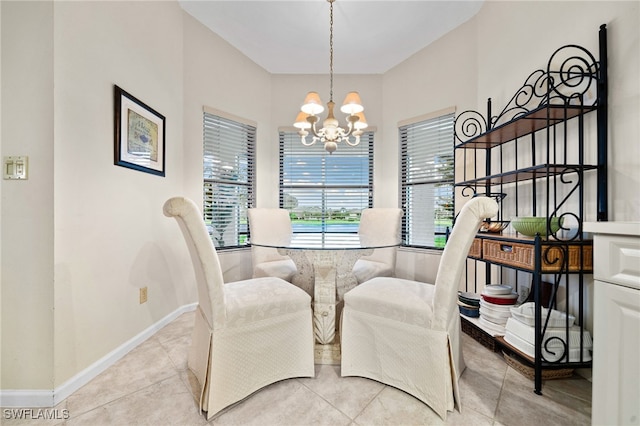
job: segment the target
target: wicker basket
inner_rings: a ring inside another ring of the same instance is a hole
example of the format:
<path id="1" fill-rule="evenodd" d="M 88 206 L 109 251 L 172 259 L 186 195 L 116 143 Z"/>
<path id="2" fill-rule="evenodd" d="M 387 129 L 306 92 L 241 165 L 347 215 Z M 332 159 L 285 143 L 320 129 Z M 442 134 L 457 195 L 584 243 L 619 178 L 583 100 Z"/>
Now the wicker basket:
<path id="1" fill-rule="evenodd" d="M 522 363 L 515 357 L 503 351 L 503 356 L 508 366 L 509 366 L 524 376 L 533 381 L 535 377 L 535 369 Z M 563 379 L 571 377 L 573 375 L 574 369 L 542 369 L 542 380 Z"/>
<path id="2" fill-rule="evenodd" d="M 482 242 L 479 238 L 475 238 L 470 248 L 470 250 L 468 256 L 471 257 L 481 259 L 482 257 Z"/>
<path id="3" fill-rule="evenodd" d="M 478 327 L 473 324 L 469 321 L 463 317 L 461 317 L 461 327 L 462 331 L 487 348 L 495 352 L 499 352 L 499 348 L 496 344 L 495 338 L 488 334 Z"/>
<path id="4" fill-rule="evenodd" d="M 530 270 L 534 270 L 534 253 L 535 247 L 530 244 L 525 244 L 513 242 L 498 241 L 483 239 L 482 254 L 483 259 L 511 266 Z M 568 265 L 569 271 L 581 271 L 588 272 L 593 269 L 592 246 L 568 245 Z M 549 245 L 543 244 L 542 249 L 543 254 L 542 259 L 542 272 L 560 272 L 563 262 L 559 260 L 552 263 L 547 262 L 547 259 L 551 260 L 562 259 L 563 251 L 558 247 L 549 247 Z M 579 255 L 582 247 L 582 257 Z"/>

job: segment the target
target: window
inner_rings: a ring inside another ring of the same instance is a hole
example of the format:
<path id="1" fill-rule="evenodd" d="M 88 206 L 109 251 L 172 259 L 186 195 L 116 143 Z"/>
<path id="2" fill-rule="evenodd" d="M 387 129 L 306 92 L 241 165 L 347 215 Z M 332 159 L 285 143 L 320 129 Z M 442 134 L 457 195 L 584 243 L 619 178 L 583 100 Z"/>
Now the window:
<path id="1" fill-rule="evenodd" d="M 437 248 L 444 248 L 447 227 L 451 227 L 454 213 L 453 197 L 454 167 L 453 151 L 454 137 L 453 133 L 454 113 L 450 112 L 420 121 L 400 126 L 399 133 L 401 148 L 401 168 L 402 178 L 401 189 L 402 205 L 404 210 L 402 235 L 405 245 L 410 246 Z"/>
<path id="2" fill-rule="evenodd" d="M 227 248 L 247 245 L 248 224 L 247 217 L 247 208 L 253 205 L 254 181 L 254 164 L 256 129 L 255 125 L 226 117 L 217 112 L 205 110 L 203 122 L 204 143 L 203 156 L 203 217 L 216 248 Z"/>
<path id="3" fill-rule="evenodd" d="M 301 234 L 311 234 L 327 236 L 331 234 L 338 239 L 348 239 L 348 234 L 356 235 L 362 209 L 372 206 L 373 159 L 373 132 L 366 132 L 361 137 L 359 145 L 353 147 L 340 143 L 337 150 L 331 154 L 325 152 L 323 144 L 319 142 L 311 146 L 305 146 L 301 143 L 299 135 L 292 131 L 281 131 L 279 135 L 280 143 L 280 181 L 279 188 L 280 206 L 287 209 L 291 212 L 293 232 L 301 239 Z"/>

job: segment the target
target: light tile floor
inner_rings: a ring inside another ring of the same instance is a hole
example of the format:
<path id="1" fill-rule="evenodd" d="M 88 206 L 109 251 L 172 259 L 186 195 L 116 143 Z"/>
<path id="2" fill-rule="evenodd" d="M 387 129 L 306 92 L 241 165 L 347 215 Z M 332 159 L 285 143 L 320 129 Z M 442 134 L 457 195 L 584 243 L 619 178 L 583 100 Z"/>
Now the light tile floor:
<path id="1" fill-rule="evenodd" d="M 463 333 L 463 348 L 467 367 L 461 378 L 462 412 L 449 413 L 445 423 L 428 407 L 408 394 L 377 382 L 362 378 L 341 378 L 339 366 L 316 365 L 316 378 L 290 379 L 268 386 L 228 409 L 207 423 L 214 425 L 337 425 L 354 426 L 377 425 L 527 425 L 589 425 L 591 412 L 591 382 L 576 376 L 570 379 L 544 381 L 542 397 L 533 393 L 533 382 L 509 367 L 499 355 L 487 349 Z M 199 386 L 187 367 L 186 360 L 194 314 L 187 312 L 162 329 L 111 367 L 57 406 L 56 410 L 68 410 L 70 418 L 64 422 L 43 420 L 23 421 L 2 419 L 2 425 L 21 424 L 52 425 L 205 425 L 208 421 L 198 412 L 196 398 Z"/>

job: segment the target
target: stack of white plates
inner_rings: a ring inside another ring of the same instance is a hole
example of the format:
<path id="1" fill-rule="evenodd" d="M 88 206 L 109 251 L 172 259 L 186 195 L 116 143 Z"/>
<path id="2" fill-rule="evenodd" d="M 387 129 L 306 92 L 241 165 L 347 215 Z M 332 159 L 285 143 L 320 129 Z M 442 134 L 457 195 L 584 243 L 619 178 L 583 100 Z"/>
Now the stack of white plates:
<path id="1" fill-rule="evenodd" d="M 511 306 L 507 305 L 498 305 L 486 302 L 485 300 L 480 300 L 480 316 L 493 323 L 504 326 L 509 318 L 512 316 L 510 310 Z"/>
<path id="2" fill-rule="evenodd" d="M 507 321 L 511 316 L 510 310 L 517 299 L 517 294 L 513 293 L 512 287 L 507 285 L 487 285 L 482 293 L 483 300 L 480 301 L 480 321 L 483 326 L 497 334 L 505 335 L 505 325 Z M 491 303 L 495 301 L 500 303 Z"/>

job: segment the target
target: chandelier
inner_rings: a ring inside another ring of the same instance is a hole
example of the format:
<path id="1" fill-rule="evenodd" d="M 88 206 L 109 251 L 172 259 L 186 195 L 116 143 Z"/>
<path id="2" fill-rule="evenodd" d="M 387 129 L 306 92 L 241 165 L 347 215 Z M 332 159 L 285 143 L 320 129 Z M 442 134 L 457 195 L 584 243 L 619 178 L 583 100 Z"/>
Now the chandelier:
<path id="1" fill-rule="evenodd" d="M 324 111 L 318 92 L 309 92 L 306 96 L 300 111 L 295 121 L 294 126 L 299 129 L 298 133 L 301 137 L 302 144 L 309 147 L 319 141 L 323 142 L 325 150 L 331 154 L 337 149 L 337 143 L 342 141 L 351 146 L 357 146 L 360 142 L 360 137 L 363 133 L 363 129 L 368 126 L 363 112 L 364 108 L 357 92 L 348 93 L 340 110 L 347 115 L 347 128 L 339 127 L 339 121 L 334 117 L 333 86 L 333 4 L 335 0 L 327 0 L 330 4 L 330 44 L 330 99 L 327 104 L 328 110 L 327 118 L 322 123 L 322 127 L 318 130 L 317 125 L 319 120 L 318 115 Z M 306 138 L 312 132 L 312 140 L 308 142 Z M 350 141 L 352 135 L 354 140 Z"/>

